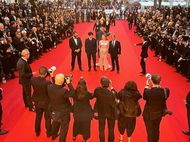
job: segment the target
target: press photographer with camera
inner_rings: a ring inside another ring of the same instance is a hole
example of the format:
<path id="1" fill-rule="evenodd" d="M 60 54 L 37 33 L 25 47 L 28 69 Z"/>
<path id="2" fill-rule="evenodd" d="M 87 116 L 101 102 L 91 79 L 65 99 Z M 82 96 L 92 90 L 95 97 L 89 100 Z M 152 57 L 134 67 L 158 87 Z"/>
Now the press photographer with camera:
<path id="1" fill-rule="evenodd" d="M 48 85 L 48 90 L 47 90 L 50 101 L 51 108 L 52 114 L 52 130 L 51 132 L 52 136 L 52 140 L 55 140 L 58 135 L 59 129 L 60 127 L 60 137 L 59 142 L 65 142 L 69 126 L 70 118 L 70 112 L 72 111 L 72 107 L 69 97 L 73 97 L 75 91 L 73 87 L 71 82 L 72 78 L 72 76 L 66 76 L 62 74 L 57 74 L 55 77 L 55 83 L 50 85 Z M 65 86 L 66 84 L 69 88 L 69 91 L 68 88 L 67 90 Z"/>
<path id="2" fill-rule="evenodd" d="M 159 140 L 159 129 L 162 118 L 164 115 L 169 114 L 171 115 L 172 113 L 171 111 L 167 110 L 166 101 L 169 96 L 169 89 L 163 88 L 160 85 L 161 80 L 161 76 L 157 74 L 152 74 L 154 75 L 147 74 L 147 79 L 143 95 L 143 98 L 146 102 L 143 113 L 143 118 L 145 123 L 146 129 L 148 136 L 148 142 L 158 142 Z"/>
<path id="3" fill-rule="evenodd" d="M 42 66 L 41 66 L 38 71 L 39 75 L 36 77 L 32 77 L 31 79 L 31 83 L 33 90 L 32 100 L 34 103 L 36 115 L 35 124 L 35 130 L 36 136 L 38 136 L 40 135 L 41 127 L 41 122 L 43 114 L 44 114 L 45 120 L 45 124 L 47 137 L 50 137 L 51 135 L 51 112 L 47 90 L 48 85 L 52 84 L 54 79 L 54 72 L 56 69 L 54 66 L 52 67 L 48 70 L 46 67 Z M 49 81 L 47 78 L 47 76 L 51 77 Z"/>

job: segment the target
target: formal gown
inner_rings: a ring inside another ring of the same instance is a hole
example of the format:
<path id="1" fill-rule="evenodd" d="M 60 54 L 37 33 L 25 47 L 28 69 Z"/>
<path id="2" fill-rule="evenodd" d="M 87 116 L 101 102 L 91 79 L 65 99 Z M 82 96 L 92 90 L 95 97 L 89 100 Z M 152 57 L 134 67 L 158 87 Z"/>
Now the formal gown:
<path id="1" fill-rule="evenodd" d="M 106 70 L 107 70 L 110 66 L 108 62 L 108 55 L 109 45 L 109 41 L 105 40 L 101 40 L 99 43 L 99 52 L 100 56 L 99 61 L 100 70 L 103 70 L 101 71 Z"/>

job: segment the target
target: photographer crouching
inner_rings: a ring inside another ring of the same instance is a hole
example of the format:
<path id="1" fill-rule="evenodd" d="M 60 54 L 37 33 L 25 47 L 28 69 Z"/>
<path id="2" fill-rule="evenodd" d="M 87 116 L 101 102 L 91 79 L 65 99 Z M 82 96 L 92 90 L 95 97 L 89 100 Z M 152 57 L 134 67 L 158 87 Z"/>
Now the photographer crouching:
<path id="1" fill-rule="evenodd" d="M 161 77 L 157 74 L 152 75 L 148 74 L 145 76 L 149 79 L 147 79 L 143 95 L 143 99 L 147 102 L 146 103 L 144 108 L 143 117 L 145 124 L 148 137 L 148 142 L 158 142 L 159 140 L 159 134 L 160 124 L 163 116 L 167 114 L 172 115 L 172 112 L 168 110 L 166 105 L 166 101 L 169 96 L 169 89 L 160 87 Z"/>
<path id="2" fill-rule="evenodd" d="M 43 114 L 44 114 L 45 120 L 45 124 L 47 137 L 50 137 L 51 135 L 51 112 L 49 103 L 49 99 L 48 95 L 47 90 L 48 85 L 52 84 L 53 81 L 46 80 L 47 75 L 48 76 L 51 77 L 50 80 L 53 80 L 53 74 L 56 68 L 53 70 L 49 69 L 49 71 L 46 67 L 42 66 L 39 69 L 39 76 L 31 78 L 31 83 L 33 90 L 32 101 L 34 101 L 35 110 L 36 114 L 35 125 L 35 130 L 36 136 L 38 136 L 40 135 L 41 127 L 41 122 Z"/>
<path id="3" fill-rule="evenodd" d="M 58 135 L 59 129 L 60 127 L 60 137 L 59 142 L 66 142 L 66 138 L 69 126 L 70 118 L 70 113 L 72 110 L 72 106 L 70 100 L 69 102 L 69 97 L 71 97 L 74 95 L 75 91 L 71 83 L 72 76 L 65 76 L 62 74 L 57 74 L 55 77 L 55 84 L 48 85 L 48 96 L 49 96 L 52 113 L 52 121 L 53 119 L 52 126 L 52 130 L 51 132 L 52 136 L 52 140 L 55 140 Z M 65 86 L 66 84 L 69 88 L 69 90 L 68 91 Z"/>

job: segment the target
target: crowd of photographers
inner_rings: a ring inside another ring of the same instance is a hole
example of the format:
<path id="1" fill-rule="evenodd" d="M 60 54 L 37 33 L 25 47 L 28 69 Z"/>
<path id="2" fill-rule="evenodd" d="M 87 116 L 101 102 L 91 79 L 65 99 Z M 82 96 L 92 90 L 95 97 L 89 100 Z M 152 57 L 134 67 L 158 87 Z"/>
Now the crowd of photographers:
<path id="1" fill-rule="evenodd" d="M 190 78 L 190 19 L 190 7 L 182 7 L 179 6 L 175 7 L 171 7 L 173 8 L 165 7 L 156 10 L 152 9 L 148 9 L 142 12 L 138 13 L 138 17 L 134 19 L 135 23 L 137 26 L 136 33 L 141 36 L 146 36 L 149 42 L 150 46 L 151 49 L 155 51 L 155 56 L 157 56 L 159 61 L 163 60 L 167 63 L 175 67 L 177 71 L 181 73 L 187 77 L 189 80 Z"/>
<path id="2" fill-rule="evenodd" d="M 17 60 L 19 59 L 21 51 L 26 48 L 29 49 L 31 55 L 29 61 L 30 62 L 40 57 L 44 52 L 48 52 L 64 39 L 68 36 L 70 36 L 73 30 L 73 26 L 75 18 L 74 10 L 64 9 L 57 4 L 59 3 L 52 3 L 46 2 L 42 3 L 41 2 L 37 3 L 32 3 L 22 4 L 14 3 L 8 4 L 4 3 L 0 3 L 0 65 L 0 78 L 10 79 L 15 77 L 14 73 Z"/>

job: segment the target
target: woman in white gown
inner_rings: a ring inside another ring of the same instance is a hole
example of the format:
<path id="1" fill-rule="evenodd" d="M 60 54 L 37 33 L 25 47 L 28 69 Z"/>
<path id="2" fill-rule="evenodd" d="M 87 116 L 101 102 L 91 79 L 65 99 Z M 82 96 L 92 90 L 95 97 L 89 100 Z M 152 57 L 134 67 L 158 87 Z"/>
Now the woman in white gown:
<path id="1" fill-rule="evenodd" d="M 109 45 L 109 41 L 108 41 L 106 36 L 104 35 L 102 35 L 102 40 L 99 41 L 99 56 L 100 54 L 99 62 L 100 70 L 105 71 L 109 68 L 108 59 L 108 55 Z"/>

